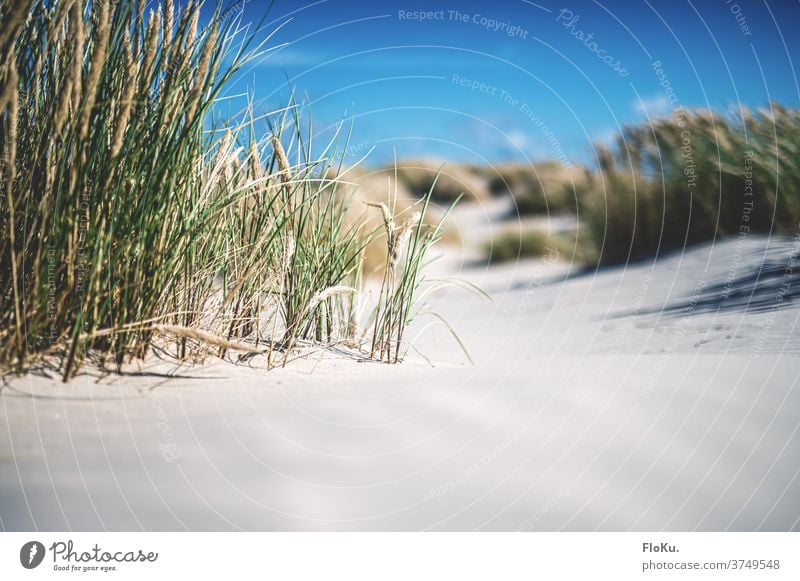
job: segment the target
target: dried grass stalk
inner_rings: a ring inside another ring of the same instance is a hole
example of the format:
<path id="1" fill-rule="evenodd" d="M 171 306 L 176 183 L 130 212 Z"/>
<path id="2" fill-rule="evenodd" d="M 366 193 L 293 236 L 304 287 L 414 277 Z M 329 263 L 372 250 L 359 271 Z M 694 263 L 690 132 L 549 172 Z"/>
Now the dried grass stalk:
<path id="1" fill-rule="evenodd" d="M 113 136 L 111 154 L 112 158 L 116 157 L 119 153 L 122 146 L 124 134 L 126 130 L 136 91 L 138 70 L 138 63 L 134 62 L 133 56 L 130 45 L 131 41 L 128 32 L 125 32 L 126 58 L 126 76 L 127 82 L 125 87 L 118 117 L 116 123 Z"/>
<path id="2" fill-rule="evenodd" d="M 215 25 L 207 39 L 200 59 L 197 68 L 188 98 L 190 104 L 186 116 L 187 124 L 191 124 L 194 120 L 199 102 L 200 94 L 202 88 L 205 84 L 206 76 L 208 75 L 213 47 L 216 45 L 217 33 L 217 29 Z"/>
<path id="3" fill-rule="evenodd" d="M 337 285 L 323 290 L 313 296 L 308 304 L 308 312 L 312 311 L 321 303 L 333 297 L 348 294 L 356 294 L 357 290 L 351 287 L 341 285 Z"/>
<path id="4" fill-rule="evenodd" d="M 194 2 L 191 6 L 191 14 L 186 36 L 186 41 L 184 47 L 184 53 L 190 53 L 193 49 L 197 34 L 199 19 L 199 6 Z"/>
<path id="5" fill-rule="evenodd" d="M 278 164 L 281 179 L 284 185 L 288 185 L 291 180 L 291 165 L 280 140 L 277 136 L 273 135 L 271 137 L 271 142 Z"/>
<path id="6" fill-rule="evenodd" d="M 8 45 L 13 45 L 20 28 L 31 8 L 32 0 L 20 0 L 12 2 L 10 7 L 6 4 L 4 7 L 8 12 L 4 19 L 2 30 L 0 30 L 0 49 L 4 48 Z M 3 57 L 7 56 L 4 52 Z"/>
<path id="7" fill-rule="evenodd" d="M 151 10 L 145 39 L 144 54 L 144 58 L 141 67 L 142 78 L 143 86 L 150 81 L 152 74 L 152 69 L 155 59 L 158 42 L 158 30 L 160 25 L 161 15 L 160 7 L 155 13 Z"/>
<path id="8" fill-rule="evenodd" d="M 166 46 L 170 44 L 174 33 L 174 7 L 173 0 L 165 0 L 164 5 L 164 17 L 162 34 L 163 44 Z M 167 62 L 165 58 L 165 68 L 166 70 Z"/>
<path id="9" fill-rule="evenodd" d="M 412 216 L 405 221 L 401 227 L 397 236 L 393 243 L 389 257 L 389 264 L 390 270 L 394 273 L 402 256 L 410 241 L 414 228 L 418 226 L 421 218 L 421 213 L 415 212 Z"/>
<path id="10" fill-rule="evenodd" d="M 233 350 L 254 353 L 261 353 L 263 350 L 247 344 L 239 342 L 227 340 L 217 335 L 199 329 L 175 325 L 156 325 L 151 328 L 157 332 L 170 335 L 179 338 L 196 340 L 212 346 Z"/>
<path id="11" fill-rule="evenodd" d="M 250 145 L 249 159 L 251 171 L 251 176 L 253 180 L 259 180 L 263 178 L 264 173 L 259 154 L 257 141 L 252 141 Z"/>
<path id="12" fill-rule="evenodd" d="M 385 203 L 379 202 L 380 203 L 372 202 L 365 202 L 367 206 L 375 207 L 381 210 L 382 217 L 385 229 L 387 236 L 392 237 L 396 229 L 396 227 L 393 218 L 390 211 L 388 207 Z"/>
<path id="13" fill-rule="evenodd" d="M 81 139 L 86 139 L 90 128 L 90 122 L 97 95 L 97 90 L 102 73 L 108 45 L 110 30 L 110 7 L 107 0 L 97 0 L 94 4 L 94 8 L 97 12 L 97 24 L 94 33 L 94 45 L 86 86 L 85 97 L 79 125 Z"/>

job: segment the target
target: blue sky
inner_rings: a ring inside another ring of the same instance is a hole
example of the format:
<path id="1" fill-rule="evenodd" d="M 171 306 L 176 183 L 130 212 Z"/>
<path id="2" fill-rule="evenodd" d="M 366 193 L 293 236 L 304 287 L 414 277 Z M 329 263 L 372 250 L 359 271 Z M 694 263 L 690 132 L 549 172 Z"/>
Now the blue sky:
<path id="1" fill-rule="evenodd" d="M 354 121 L 350 147 L 354 158 L 373 148 L 369 163 L 378 164 L 391 160 L 395 150 L 399 158 L 433 157 L 474 163 L 557 158 L 581 161 L 591 160 L 592 142 L 610 140 L 623 124 L 643 121 L 648 115 L 666 115 L 676 106 L 727 108 L 745 105 L 758 108 L 773 100 L 792 106 L 800 106 L 800 91 L 794 62 L 800 61 L 800 2 L 701 0 L 528 2 L 524 0 L 408 2 L 322 0 L 314 2 L 276 1 L 269 12 L 262 36 L 280 26 L 268 45 L 275 49 L 245 69 L 228 93 L 251 92 L 261 113 L 284 106 L 292 86 L 309 107 L 321 139 L 327 138 L 342 118 Z M 270 3 L 253 1 L 246 4 L 245 20 L 259 21 Z M 416 12 L 428 12 L 423 20 Z"/>

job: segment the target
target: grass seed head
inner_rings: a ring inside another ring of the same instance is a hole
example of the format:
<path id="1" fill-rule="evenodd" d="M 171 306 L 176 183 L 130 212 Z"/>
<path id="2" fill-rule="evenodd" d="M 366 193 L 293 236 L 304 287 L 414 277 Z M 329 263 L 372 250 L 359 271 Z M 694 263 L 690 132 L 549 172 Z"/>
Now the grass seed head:
<path id="1" fill-rule="evenodd" d="M 160 7 L 154 12 L 150 10 L 149 20 L 145 39 L 144 58 L 141 69 L 142 73 L 142 78 L 145 82 L 149 82 L 151 74 L 151 70 L 154 62 L 158 45 L 158 30 L 160 25 L 161 15 Z"/>
<path id="2" fill-rule="evenodd" d="M 351 287 L 341 285 L 337 285 L 323 290 L 315 294 L 308 303 L 308 312 L 312 311 L 321 303 L 335 296 L 339 296 L 347 294 L 356 294 L 357 290 Z"/>
<path id="3" fill-rule="evenodd" d="M 69 85 L 72 91 L 71 97 L 73 110 L 77 111 L 79 107 L 82 94 L 83 71 L 84 49 L 86 34 L 82 11 L 82 4 L 81 0 L 75 0 L 72 4 L 70 11 L 70 30 L 73 40 L 73 53 Z"/>
<path id="4" fill-rule="evenodd" d="M 285 184 L 291 181 L 291 166 L 287 156 L 279 138 L 273 134 L 271 137 L 271 141 L 275 155 L 276 156 L 282 180 Z"/>
<path id="5" fill-rule="evenodd" d="M 387 236 L 392 237 L 396 228 L 390 211 L 387 205 L 382 202 L 372 202 L 366 201 L 366 205 L 380 209 Z"/>
<path id="6" fill-rule="evenodd" d="M 251 178 L 254 180 L 260 180 L 263 176 L 263 168 L 261 164 L 258 148 L 258 145 L 256 141 L 251 141 L 250 146 L 249 158 L 251 170 Z"/>
<path id="7" fill-rule="evenodd" d="M 213 49 L 216 44 L 217 34 L 217 29 L 215 25 L 205 43 L 204 48 L 195 73 L 192 87 L 188 99 L 190 104 L 187 113 L 187 125 L 193 122 L 198 107 L 202 89 L 205 85 L 207 75 L 209 71 L 210 63 Z"/>
<path id="8" fill-rule="evenodd" d="M 119 113 L 115 126 L 112 143 L 111 154 L 112 158 L 116 157 L 119 153 L 122 146 L 124 134 L 127 127 L 130 114 L 135 96 L 137 75 L 138 75 L 138 63 L 134 61 L 131 46 L 131 42 L 128 31 L 125 31 L 124 41 L 125 43 L 126 65 L 126 77 L 127 81 L 125 86 Z"/>
<path id="9" fill-rule="evenodd" d="M 163 43 L 167 46 L 171 41 L 173 36 L 174 20 L 174 7 L 173 0 L 164 0 L 164 17 L 162 35 Z"/>
<path id="10" fill-rule="evenodd" d="M 395 272 L 400 261 L 409 243 L 414 229 L 419 223 L 421 216 L 421 212 L 416 212 L 404 222 L 394 242 L 389 259 L 389 266 L 391 271 Z"/>
<path id="11" fill-rule="evenodd" d="M 286 239 L 284 245 L 283 264 L 283 268 L 284 272 L 289 272 L 291 269 L 292 258 L 293 258 L 295 251 L 295 241 L 293 236 L 291 232 L 287 232 Z"/>
<path id="12" fill-rule="evenodd" d="M 97 13 L 96 27 L 94 31 L 94 44 L 89 71 L 86 84 L 85 98 L 79 125 L 81 139 L 86 139 L 90 129 L 90 122 L 97 95 L 97 90 L 102 73 L 107 51 L 110 31 L 110 8 L 108 0 L 98 0 L 93 3 L 94 9 Z"/>

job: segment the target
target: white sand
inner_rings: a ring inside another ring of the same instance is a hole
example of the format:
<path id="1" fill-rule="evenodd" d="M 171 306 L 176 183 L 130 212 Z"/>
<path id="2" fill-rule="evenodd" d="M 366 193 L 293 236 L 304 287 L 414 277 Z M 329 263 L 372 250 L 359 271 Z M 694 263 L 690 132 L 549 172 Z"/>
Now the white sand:
<path id="1" fill-rule="evenodd" d="M 753 237 L 702 246 L 658 260 L 565 278 L 569 264 L 540 260 L 489 268 L 474 265 L 474 255 L 446 256 L 434 270 L 450 274 L 465 259 L 460 275 L 483 286 L 496 300 L 491 304 L 459 289 L 441 291 L 429 301 L 460 333 L 477 363 L 470 366 L 443 326 L 420 321 L 413 329 L 417 349 L 436 365 L 414 356 L 398 367 L 367 363 L 324 352 L 273 372 L 221 362 L 177 370 L 160 362 L 147 365 L 140 375 L 102 379 L 87 373 L 66 387 L 48 378 L 31 376 L 12 380 L 0 396 L 0 527 L 7 530 L 121 529 L 400 530 L 542 529 L 547 530 L 800 530 L 800 343 L 798 333 L 800 279 L 778 272 L 794 248 L 790 239 Z M 465 206 L 458 219 L 469 242 L 486 234 L 484 209 Z M 739 284 L 766 262 L 777 273 L 756 285 Z M 495 203 L 487 208 L 489 215 L 503 210 Z M 711 292 L 730 277 L 734 284 Z"/>

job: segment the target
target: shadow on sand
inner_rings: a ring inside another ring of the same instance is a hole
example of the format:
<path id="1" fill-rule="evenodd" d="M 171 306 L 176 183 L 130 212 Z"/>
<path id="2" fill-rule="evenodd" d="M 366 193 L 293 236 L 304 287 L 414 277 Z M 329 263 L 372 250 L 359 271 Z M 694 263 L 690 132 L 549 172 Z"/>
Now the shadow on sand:
<path id="1" fill-rule="evenodd" d="M 726 312 L 757 313 L 785 307 L 800 297 L 800 270 L 792 268 L 790 262 L 786 260 L 764 261 L 760 267 L 752 269 L 740 276 L 707 286 L 697 295 L 657 307 L 641 310 L 639 314 L 660 314 L 668 316 L 679 316 L 691 313 Z"/>

